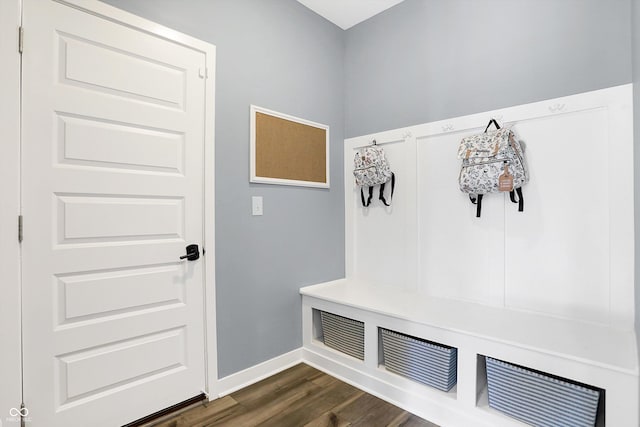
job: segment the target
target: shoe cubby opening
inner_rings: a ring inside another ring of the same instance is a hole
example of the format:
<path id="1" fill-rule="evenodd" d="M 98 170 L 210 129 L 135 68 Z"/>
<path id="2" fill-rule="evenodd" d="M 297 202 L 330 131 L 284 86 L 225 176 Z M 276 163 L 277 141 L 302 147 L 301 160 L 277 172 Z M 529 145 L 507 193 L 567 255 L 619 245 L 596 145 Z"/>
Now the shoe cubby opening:
<path id="1" fill-rule="evenodd" d="M 378 328 L 379 345 L 378 349 L 380 365 L 387 371 L 427 386 L 446 392 L 451 392 L 457 383 L 457 348 L 383 328 Z"/>
<path id="2" fill-rule="evenodd" d="M 603 389 L 513 363 L 478 354 L 477 361 L 477 407 L 492 412 L 498 412 L 528 425 L 539 426 L 570 425 L 574 427 L 605 427 L 605 409 L 606 393 Z"/>
<path id="3" fill-rule="evenodd" d="M 325 311 L 313 309 L 313 339 L 334 350 L 360 360 L 364 362 L 364 322 Z"/>

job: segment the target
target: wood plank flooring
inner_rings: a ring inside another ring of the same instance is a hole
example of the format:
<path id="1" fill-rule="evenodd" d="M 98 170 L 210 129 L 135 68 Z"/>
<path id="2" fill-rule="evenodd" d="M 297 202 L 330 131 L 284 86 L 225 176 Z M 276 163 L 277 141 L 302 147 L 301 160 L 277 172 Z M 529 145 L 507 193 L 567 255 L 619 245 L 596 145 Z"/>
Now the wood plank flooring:
<path id="1" fill-rule="evenodd" d="M 326 374 L 305 364 L 299 364 L 278 374 L 224 397 L 193 408 L 174 417 L 155 424 L 156 427 L 215 427 L 222 426 L 245 427 L 255 426 L 276 427 L 381 427 L 385 426 L 404 427 L 437 427 L 437 426 Z"/>

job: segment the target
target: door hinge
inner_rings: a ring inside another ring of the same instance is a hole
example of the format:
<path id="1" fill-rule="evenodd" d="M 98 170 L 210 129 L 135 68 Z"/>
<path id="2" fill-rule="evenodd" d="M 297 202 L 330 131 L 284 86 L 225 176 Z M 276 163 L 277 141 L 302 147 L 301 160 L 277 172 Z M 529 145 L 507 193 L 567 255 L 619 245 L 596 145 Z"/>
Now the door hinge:
<path id="1" fill-rule="evenodd" d="M 20 425 L 21 427 L 25 427 L 27 421 L 31 421 L 28 418 L 29 412 L 24 403 L 25 402 L 21 403 L 21 404 L 19 409 L 15 408 L 15 407 L 10 409 L 9 412 L 10 417 L 12 417 L 12 421 L 16 421 L 14 420 L 19 417 L 20 421 Z"/>
<path id="2" fill-rule="evenodd" d="M 203 79 L 207 79 L 208 77 L 208 68 L 204 67 L 205 68 L 199 68 L 198 73 L 199 71 L 199 77 Z"/>
<path id="3" fill-rule="evenodd" d="M 24 34 L 24 30 L 22 26 L 21 25 L 18 29 L 18 51 L 21 55 L 23 52 Z"/>
<path id="4" fill-rule="evenodd" d="M 26 422 L 31 420 L 29 419 L 28 418 L 29 412 L 24 403 L 23 401 L 21 404 L 20 410 L 21 426 L 22 427 L 26 427 Z"/>
<path id="5" fill-rule="evenodd" d="M 18 217 L 18 241 L 21 243 L 23 239 L 23 217 L 24 216 L 20 215 Z"/>
<path id="6" fill-rule="evenodd" d="M 24 402 L 21 403 L 20 412 L 20 427 L 26 427 L 26 418 L 28 415 L 28 411 L 24 403 Z"/>

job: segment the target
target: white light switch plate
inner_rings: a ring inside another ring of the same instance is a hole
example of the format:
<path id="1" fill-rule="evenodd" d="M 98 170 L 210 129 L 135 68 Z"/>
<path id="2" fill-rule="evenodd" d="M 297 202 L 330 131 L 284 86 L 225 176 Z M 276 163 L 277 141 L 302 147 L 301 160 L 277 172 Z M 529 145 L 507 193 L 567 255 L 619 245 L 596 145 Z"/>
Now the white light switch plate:
<path id="1" fill-rule="evenodd" d="M 263 197 L 261 196 L 252 196 L 252 215 L 255 216 L 259 216 L 263 215 Z"/>

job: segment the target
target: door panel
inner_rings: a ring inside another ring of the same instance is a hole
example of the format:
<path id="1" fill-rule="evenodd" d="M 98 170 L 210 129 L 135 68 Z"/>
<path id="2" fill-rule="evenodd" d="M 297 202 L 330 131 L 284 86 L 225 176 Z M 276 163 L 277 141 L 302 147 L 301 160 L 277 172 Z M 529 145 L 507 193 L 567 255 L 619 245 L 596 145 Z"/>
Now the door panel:
<path id="1" fill-rule="evenodd" d="M 82 166 L 100 168 L 117 168 L 133 172 L 149 171 L 184 175 L 184 134 L 133 126 L 129 124 L 94 120 L 86 118 L 67 116 L 58 113 L 58 127 L 60 134 L 57 138 L 57 148 L 59 153 L 57 165 Z"/>
<path id="2" fill-rule="evenodd" d="M 176 284 L 174 278 L 180 275 L 182 263 L 169 263 L 164 265 L 129 268 L 107 271 L 88 273 L 75 273 L 57 276 L 57 285 L 56 292 L 58 298 L 54 307 L 59 313 L 57 326 L 63 326 L 68 324 L 110 316 L 128 314 L 134 314 L 138 311 L 163 306 L 172 306 L 185 305 L 185 286 L 183 282 Z"/>
<path id="3" fill-rule="evenodd" d="M 24 394 L 32 426 L 118 426 L 199 394 L 205 385 L 203 274 L 202 261 L 179 261 L 189 243 L 203 244 L 204 79 L 199 74 L 206 64 L 203 53 L 57 2 L 37 0 L 25 0 L 23 22 L 26 34 L 23 61 L 23 210 L 25 229 L 22 251 L 24 318 Z"/>
<path id="4" fill-rule="evenodd" d="M 131 197 L 117 197 L 113 195 L 64 195 L 56 194 L 57 203 L 56 222 L 56 244 L 61 245 L 78 243 L 97 244 L 119 241 L 179 239 L 184 242 L 184 198 Z"/>
<path id="5" fill-rule="evenodd" d="M 140 57 L 131 52 L 125 51 L 91 40 L 76 37 L 66 34 L 60 34 L 57 38 L 59 45 L 59 81 L 64 84 L 73 85 L 93 90 L 166 106 L 182 110 L 184 106 L 185 88 L 185 69 L 175 68 L 165 63 L 157 62 L 147 57 Z"/>
<path id="6" fill-rule="evenodd" d="M 111 391 L 116 388 L 130 385 L 138 381 L 151 379 L 156 376 L 186 369 L 185 338 L 184 327 L 175 329 L 134 338 L 57 356 L 57 376 L 59 376 L 60 396 L 59 406 L 63 408 L 78 400 L 93 397 L 99 393 Z M 85 423 L 93 421 L 85 420 Z"/>

